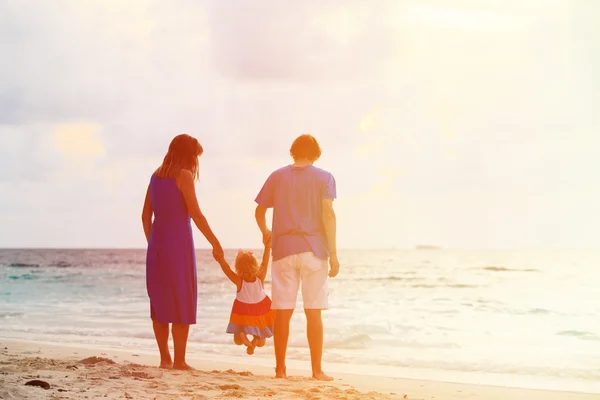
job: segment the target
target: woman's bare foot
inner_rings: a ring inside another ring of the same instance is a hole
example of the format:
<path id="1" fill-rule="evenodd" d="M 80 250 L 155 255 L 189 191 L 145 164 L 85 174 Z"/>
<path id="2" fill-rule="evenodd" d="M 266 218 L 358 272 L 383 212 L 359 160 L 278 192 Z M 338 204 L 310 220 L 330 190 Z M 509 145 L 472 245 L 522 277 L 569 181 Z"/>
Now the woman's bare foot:
<path id="1" fill-rule="evenodd" d="M 182 363 L 173 364 L 173 366 L 172 368 L 176 370 L 187 370 L 192 371 L 196 369 L 192 367 L 187 364 L 187 363 L 184 362 Z"/>
<path id="2" fill-rule="evenodd" d="M 284 367 L 282 368 L 276 368 L 275 371 L 275 378 L 280 379 L 287 379 L 286 372 L 286 368 Z"/>
<path id="3" fill-rule="evenodd" d="M 326 381 L 333 381 L 334 379 L 334 378 L 329 376 L 323 372 L 322 371 L 318 373 L 313 373 L 313 379 L 317 380 Z"/>
<path id="4" fill-rule="evenodd" d="M 247 347 L 247 351 L 246 351 L 248 355 L 253 355 L 254 353 L 255 347 L 252 343 L 251 345 Z"/>
<path id="5" fill-rule="evenodd" d="M 159 368 L 162 369 L 171 369 L 173 366 L 173 362 L 171 360 L 167 360 L 165 361 L 161 361 Z"/>

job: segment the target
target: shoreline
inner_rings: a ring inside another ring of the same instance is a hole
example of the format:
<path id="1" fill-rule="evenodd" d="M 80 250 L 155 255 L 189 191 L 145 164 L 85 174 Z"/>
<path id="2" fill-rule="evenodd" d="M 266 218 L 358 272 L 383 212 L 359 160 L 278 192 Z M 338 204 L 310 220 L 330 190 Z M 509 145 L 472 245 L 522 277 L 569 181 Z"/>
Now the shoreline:
<path id="1" fill-rule="evenodd" d="M 190 372 L 158 370 L 158 356 L 141 352 L 55 344 L 7 339 L 0 339 L 0 388 L 0 398 L 10 398 L 11 394 L 34 396 L 24 398 L 83 398 L 98 393 L 99 398 L 114 392 L 115 396 L 107 398 L 123 398 L 125 391 L 133 398 L 223 398 L 220 396 L 243 398 L 335 399 L 340 398 L 355 399 L 465 399 L 498 400 L 512 399 L 549 400 L 583 400 L 600 399 L 600 394 L 493 386 L 407 378 L 398 378 L 378 375 L 328 372 L 336 378 L 333 382 L 321 382 L 310 379 L 310 371 L 298 368 L 288 368 L 288 380 L 273 379 L 274 372 L 272 367 L 241 362 L 190 357 L 187 362 L 199 371 Z M 34 380 L 38 376 L 60 390 L 67 390 L 58 392 L 24 385 L 28 377 Z M 81 366 L 75 363 L 89 357 L 100 357 L 108 361 L 93 365 Z M 76 370 L 64 369 L 74 363 L 78 366 Z M 96 392 L 82 393 L 87 386 Z M 82 378 L 84 371 L 86 376 L 95 375 L 88 379 Z"/>
<path id="2" fill-rule="evenodd" d="M 390 379 L 405 379 L 419 381 L 521 389 L 590 394 L 600 394 L 600 382 L 582 379 L 568 378 L 555 378 L 551 376 L 531 375 L 520 373 L 509 374 L 483 371 L 442 369 L 374 364 L 356 364 L 324 361 L 325 371 L 331 375 L 348 375 Z M 194 343 L 190 342 L 188 346 L 187 358 L 202 363 L 227 363 L 232 365 L 272 369 L 274 353 L 271 342 L 254 356 L 248 357 L 242 348 L 237 348 L 239 355 L 215 352 L 199 354 L 197 349 L 192 348 Z M 126 352 L 122 351 L 128 345 L 117 345 L 106 343 L 88 343 L 74 342 L 69 344 L 69 348 L 73 349 L 90 350 L 95 349 L 103 352 L 128 353 L 153 357 L 157 354 L 155 349 L 135 347 Z M 61 344 L 50 340 L 29 338 L 25 339 L 0 336 L 0 345 L 4 341 L 24 342 L 46 346 L 61 346 Z M 289 370 L 301 371 L 308 376 L 310 371 L 310 361 L 288 357 L 287 364 Z M 169 344 L 172 350 L 173 343 L 170 337 Z M 156 346 L 153 339 L 151 345 Z M 235 348 L 233 344 L 226 345 Z"/>

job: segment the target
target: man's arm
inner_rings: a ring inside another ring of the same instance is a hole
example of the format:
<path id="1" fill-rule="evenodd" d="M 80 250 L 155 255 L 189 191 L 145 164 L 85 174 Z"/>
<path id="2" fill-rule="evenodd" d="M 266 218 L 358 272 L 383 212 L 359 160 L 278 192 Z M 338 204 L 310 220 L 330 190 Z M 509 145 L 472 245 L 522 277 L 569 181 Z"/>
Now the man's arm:
<path id="1" fill-rule="evenodd" d="M 324 228 L 329 250 L 332 255 L 337 254 L 336 239 L 336 217 L 335 212 L 333 206 L 333 199 L 329 198 L 330 199 L 322 199 L 322 220 Z"/>
<path id="2" fill-rule="evenodd" d="M 271 248 L 271 232 L 268 228 L 266 222 L 266 216 L 267 208 L 260 205 L 257 205 L 255 212 L 255 218 L 258 226 L 263 236 L 263 244 L 267 247 Z"/>
<path id="3" fill-rule="evenodd" d="M 337 257 L 336 234 L 336 217 L 333 205 L 333 198 L 327 198 L 322 200 L 322 220 L 330 254 L 330 277 L 335 277 L 339 271 L 339 262 Z"/>
<path id="4" fill-rule="evenodd" d="M 255 218 L 258 226 L 263 236 L 263 244 L 267 247 L 271 247 L 271 232 L 268 228 L 266 222 L 266 213 L 268 208 L 274 207 L 275 195 L 275 173 L 272 173 L 266 180 L 258 194 L 255 200 L 258 205 L 255 211 Z"/>

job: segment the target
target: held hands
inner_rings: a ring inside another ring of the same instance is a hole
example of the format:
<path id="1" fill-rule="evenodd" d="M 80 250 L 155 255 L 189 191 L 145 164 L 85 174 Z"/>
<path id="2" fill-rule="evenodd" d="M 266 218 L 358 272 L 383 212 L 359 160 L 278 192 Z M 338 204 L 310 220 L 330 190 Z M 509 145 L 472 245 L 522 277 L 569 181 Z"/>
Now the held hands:
<path id="1" fill-rule="evenodd" d="M 224 251 L 220 245 L 215 245 L 217 246 L 213 246 L 213 249 L 212 254 L 215 260 L 218 262 L 222 261 L 224 258 Z"/>
<path id="2" fill-rule="evenodd" d="M 263 231 L 263 244 L 265 247 L 266 248 L 271 248 L 272 246 L 272 233 L 269 229 L 265 229 L 267 230 Z"/>
<path id="3" fill-rule="evenodd" d="M 329 277 L 333 278 L 338 275 L 339 271 L 340 265 L 337 255 L 337 253 L 332 253 L 330 256 L 329 262 L 330 266 Z"/>

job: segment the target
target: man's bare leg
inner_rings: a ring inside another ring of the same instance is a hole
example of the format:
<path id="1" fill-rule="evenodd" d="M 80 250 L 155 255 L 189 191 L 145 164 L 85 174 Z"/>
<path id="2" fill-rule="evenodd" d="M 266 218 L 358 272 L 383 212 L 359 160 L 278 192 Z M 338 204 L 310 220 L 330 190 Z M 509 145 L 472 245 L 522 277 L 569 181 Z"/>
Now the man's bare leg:
<path id="1" fill-rule="evenodd" d="M 173 363 L 170 354 L 168 346 L 169 330 L 169 323 L 161 323 L 153 320 L 153 328 L 155 336 L 159 350 L 161 359 L 159 368 L 168 369 L 172 368 Z"/>
<path id="2" fill-rule="evenodd" d="M 290 321 L 293 314 L 294 309 L 288 309 L 286 310 L 276 310 L 276 314 L 274 326 L 274 346 L 276 361 L 276 378 L 286 378 L 286 354 L 289 336 Z"/>
<path id="3" fill-rule="evenodd" d="M 314 379 L 326 381 L 330 381 L 334 379 L 323 372 L 321 362 L 322 362 L 323 344 L 323 329 L 322 318 L 320 309 L 305 309 L 305 312 L 307 320 L 307 335 L 311 357 L 312 375 Z"/>
<path id="4" fill-rule="evenodd" d="M 174 359 L 173 368 L 181 370 L 193 370 L 193 368 L 186 363 L 185 359 L 187 342 L 188 338 L 189 330 L 189 325 L 183 324 L 175 324 L 175 322 L 172 326 L 172 330 L 174 345 Z"/>

